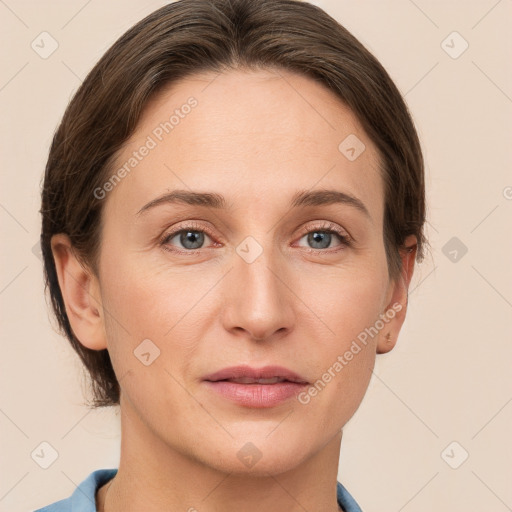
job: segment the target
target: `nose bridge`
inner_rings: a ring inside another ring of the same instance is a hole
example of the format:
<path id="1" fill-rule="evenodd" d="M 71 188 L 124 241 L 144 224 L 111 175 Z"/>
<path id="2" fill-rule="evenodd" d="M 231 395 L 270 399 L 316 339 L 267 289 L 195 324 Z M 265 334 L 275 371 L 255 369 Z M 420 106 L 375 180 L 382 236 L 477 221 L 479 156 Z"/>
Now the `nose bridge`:
<path id="1" fill-rule="evenodd" d="M 247 295 L 247 302 L 253 301 L 260 305 L 260 308 L 264 307 L 269 308 L 283 292 L 282 288 L 275 274 L 277 270 L 272 270 L 280 265 L 276 257 L 277 252 L 272 245 L 272 241 L 269 237 L 261 243 L 251 236 L 248 236 L 237 246 L 236 251 L 238 257 L 235 261 L 235 273 L 240 284 Z"/>
<path id="2" fill-rule="evenodd" d="M 279 329 L 291 327 L 292 317 L 292 306 L 290 302 L 292 295 L 282 281 L 285 273 L 282 262 L 279 257 L 279 253 L 272 245 L 272 237 L 260 237 L 261 242 L 254 237 L 248 235 L 237 247 L 234 256 L 234 267 L 230 275 L 226 309 L 229 313 L 226 320 L 228 323 L 227 328 L 241 328 L 248 332 L 253 338 L 262 339 L 270 336 Z"/>

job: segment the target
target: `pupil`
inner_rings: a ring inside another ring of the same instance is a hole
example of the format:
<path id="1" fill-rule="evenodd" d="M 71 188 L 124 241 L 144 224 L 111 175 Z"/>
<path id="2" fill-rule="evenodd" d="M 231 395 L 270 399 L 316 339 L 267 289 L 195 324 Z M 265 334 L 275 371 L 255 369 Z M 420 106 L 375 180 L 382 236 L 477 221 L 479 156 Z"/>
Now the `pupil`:
<path id="1" fill-rule="evenodd" d="M 181 242 L 183 246 L 189 249 L 196 249 L 202 245 L 202 237 L 205 237 L 201 232 L 187 231 L 181 238 Z M 192 246 L 187 245 L 191 242 Z"/>
<path id="2" fill-rule="evenodd" d="M 320 243 L 322 247 L 314 247 L 317 248 L 327 248 L 330 244 L 330 240 L 331 234 L 323 232 L 314 232 L 309 235 L 309 242 L 312 244 Z M 321 243 L 324 242 L 323 244 Z"/>

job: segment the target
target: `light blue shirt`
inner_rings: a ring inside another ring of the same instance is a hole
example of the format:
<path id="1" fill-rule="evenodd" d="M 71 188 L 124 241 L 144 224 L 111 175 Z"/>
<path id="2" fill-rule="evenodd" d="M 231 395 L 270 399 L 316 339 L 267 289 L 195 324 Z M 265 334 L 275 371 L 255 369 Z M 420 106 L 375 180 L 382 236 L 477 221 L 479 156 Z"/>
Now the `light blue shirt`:
<path id="1" fill-rule="evenodd" d="M 118 469 L 100 469 L 93 472 L 84 480 L 79 485 L 70 497 L 56 502 L 35 511 L 36 512 L 96 512 L 96 502 L 95 497 L 97 490 L 116 475 Z M 359 506 L 340 482 L 337 482 L 337 497 L 338 503 L 345 512 L 362 512 Z"/>

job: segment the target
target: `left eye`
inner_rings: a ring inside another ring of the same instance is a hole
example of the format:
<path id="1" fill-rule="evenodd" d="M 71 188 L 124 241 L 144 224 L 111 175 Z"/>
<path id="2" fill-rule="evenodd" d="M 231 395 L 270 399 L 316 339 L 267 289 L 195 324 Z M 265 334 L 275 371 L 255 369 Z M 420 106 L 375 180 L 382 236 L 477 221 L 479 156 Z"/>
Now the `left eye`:
<path id="1" fill-rule="evenodd" d="M 333 235 L 340 240 L 340 245 L 347 245 L 347 239 L 338 233 L 334 231 L 330 230 L 317 230 L 319 229 L 308 232 L 300 239 L 307 238 L 307 243 L 312 245 L 311 249 L 324 249 L 329 248 L 333 239 Z"/>

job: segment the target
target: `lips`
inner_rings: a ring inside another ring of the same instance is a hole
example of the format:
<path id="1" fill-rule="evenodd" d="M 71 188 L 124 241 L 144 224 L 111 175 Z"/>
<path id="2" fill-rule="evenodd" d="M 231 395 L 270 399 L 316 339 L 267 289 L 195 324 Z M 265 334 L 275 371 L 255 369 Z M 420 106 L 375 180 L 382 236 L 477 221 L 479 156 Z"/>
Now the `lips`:
<path id="1" fill-rule="evenodd" d="M 243 377 L 239 378 L 224 379 L 224 380 L 240 384 L 274 384 L 280 382 L 287 382 L 289 380 L 281 377 L 265 378 L 260 378 L 260 379 L 248 377 Z"/>
<path id="2" fill-rule="evenodd" d="M 203 380 L 212 382 L 227 381 L 239 384 L 252 385 L 250 384 L 270 385 L 284 382 L 288 382 L 304 384 L 308 383 L 306 379 L 294 372 L 281 366 L 266 366 L 258 369 L 245 365 L 228 367 L 204 377 Z"/>
<path id="3" fill-rule="evenodd" d="M 280 366 L 267 366 L 259 369 L 246 366 L 237 366 L 224 369 L 204 377 L 204 383 L 207 389 L 226 400 L 239 406 L 256 409 L 268 409 L 284 403 L 296 396 L 309 384 L 303 377 L 292 371 Z"/>

